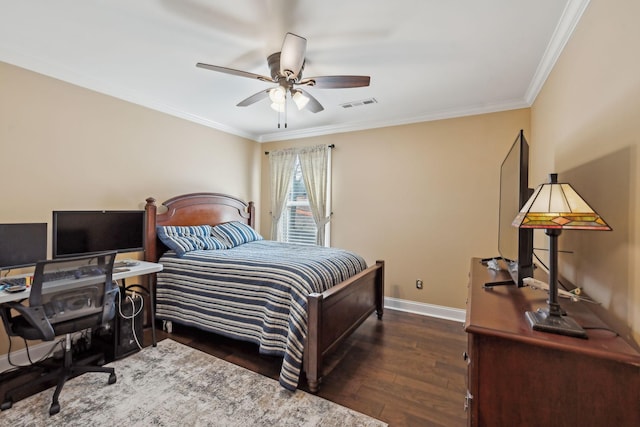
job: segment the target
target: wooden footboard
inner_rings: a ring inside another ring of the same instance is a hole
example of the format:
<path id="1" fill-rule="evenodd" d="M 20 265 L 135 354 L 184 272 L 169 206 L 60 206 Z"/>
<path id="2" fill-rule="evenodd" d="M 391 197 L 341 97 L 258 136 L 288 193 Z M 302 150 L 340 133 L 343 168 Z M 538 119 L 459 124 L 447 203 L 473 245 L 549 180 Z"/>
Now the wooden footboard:
<path id="1" fill-rule="evenodd" d="M 370 267 L 357 275 L 322 293 L 313 293 L 308 296 L 308 326 L 307 341 L 305 347 L 303 365 L 311 392 L 317 392 L 323 373 L 323 357 L 353 332 L 373 311 L 377 312 L 378 319 L 382 319 L 384 296 L 384 261 L 377 261 L 375 266 Z"/>

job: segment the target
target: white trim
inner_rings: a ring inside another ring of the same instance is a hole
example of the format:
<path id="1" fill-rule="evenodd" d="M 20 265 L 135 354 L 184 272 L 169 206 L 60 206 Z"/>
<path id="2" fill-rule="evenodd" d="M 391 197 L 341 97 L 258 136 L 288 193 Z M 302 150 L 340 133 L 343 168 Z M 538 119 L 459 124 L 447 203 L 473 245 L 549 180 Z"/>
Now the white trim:
<path id="1" fill-rule="evenodd" d="M 377 120 L 335 125 L 330 125 L 298 130 L 281 131 L 259 135 L 255 135 L 251 138 L 260 143 L 304 138 L 341 133 L 404 125 L 455 118 L 513 110 L 532 106 L 523 99 L 518 99 L 491 104 L 486 104 L 455 109 L 436 111 L 423 115 L 412 117 L 399 118 L 388 120 Z"/>
<path id="2" fill-rule="evenodd" d="M 591 0 L 570 0 L 567 4 L 549 43 L 546 49 L 535 73 L 525 94 L 525 99 L 528 105 L 532 105 L 547 79 L 560 55 Z"/>
<path id="3" fill-rule="evenodd" d="M 38 361 L 50 352 L 53 346 L 59 346 L 59 340 L 43 342 L 38 344 L 29 346 L 29 353 L 33 362 Z M 22 349 L 11 352 L 11 361 L 17 365 L 30 365 L 26 350 L 27 349 L 23 348 Z M 4 372 L 12 368 L 12 367 L 9 363 L 7 354 L 2 354 L 0 357 L 0 372 Z"/>
<path id="4" fill-rule="evenodd" d="M 138 92 L 127 87 L 122 87 L 106 81 L 77 73 L 70 69 L 55 63 L 35 57 L 26 55 L 22 52 L 0 45 L 0 60 L 9 64 L 89 90 L 163 113 L 227 133 L 249 139 L 255 140 L 258 136 L 240 129 L 223 124 L 209 118 L 190 113 L 179 107 L 165 103 L 144 93 Z"/>
<path id="5" fill-rule="evenodd" d="M 466 310 L 453 308 L 442 306 L 399 299 L 385 296 L 384 300 L 385 302 L 384 307 L 389 309 L 407 312 L 454 321 L 464 322 L 466 317 Z"/>

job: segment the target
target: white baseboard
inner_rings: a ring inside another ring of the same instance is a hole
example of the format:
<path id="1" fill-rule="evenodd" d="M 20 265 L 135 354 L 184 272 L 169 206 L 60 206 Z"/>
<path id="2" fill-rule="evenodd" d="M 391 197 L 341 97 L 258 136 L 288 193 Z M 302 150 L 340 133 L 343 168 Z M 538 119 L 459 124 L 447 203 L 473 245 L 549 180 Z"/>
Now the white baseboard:
<path id="1" fill-rule="evenodd" d="M 404 300 L 385 296 L 384 301 L 384 307 L 389 309 L 407 312 L 433 317 L 454 321 L 464 322 L 466 317 L 466 311 L 462 309 L 458 309 L 430 304 Z"/>
<path id="2" fill-rule="evenodd" d="M 50 342 L 42 342 L 38 344 L 29 346 L 29 353 L 31 360 L 35 362 L 40 360 L 48 354 L 54 346 L 59 345 L 58 340 Z M 16 365 L 26 366 L 30 365 L 26 349 L 22 347 L 22 349 L 11 352 L 11 362 Z M 0 372 L 3 372 L 12 368 L 9 362 L 7 353 L 0 355 Z"/>

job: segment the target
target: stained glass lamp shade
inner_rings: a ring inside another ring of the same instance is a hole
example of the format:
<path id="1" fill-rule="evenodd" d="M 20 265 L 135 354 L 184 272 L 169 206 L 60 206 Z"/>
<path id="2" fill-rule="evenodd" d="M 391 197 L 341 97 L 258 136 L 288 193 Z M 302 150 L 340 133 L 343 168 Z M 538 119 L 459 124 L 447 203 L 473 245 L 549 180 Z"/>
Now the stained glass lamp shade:
<path id="1" fill-rule="evenodd" d="M 563 314 L 558 301 L 557 262 L 558 255 L 557 239 L 563 229 L 596 230 L 612 230 L 606 223 L 568 183 L 557 183 L 557 174 L 550 174 L 550 182 L 539 186 L 515 218 L 511 225 L 522 228 L 532 228 L 545 229 L 545 233 L 549 236 L 549 292 L 548 309 L 540 309 L 535 312 L 527 312 L 526 316 L 532 329 L 583 338 L 587 338 L 586 332 L 571 318 Z"/>

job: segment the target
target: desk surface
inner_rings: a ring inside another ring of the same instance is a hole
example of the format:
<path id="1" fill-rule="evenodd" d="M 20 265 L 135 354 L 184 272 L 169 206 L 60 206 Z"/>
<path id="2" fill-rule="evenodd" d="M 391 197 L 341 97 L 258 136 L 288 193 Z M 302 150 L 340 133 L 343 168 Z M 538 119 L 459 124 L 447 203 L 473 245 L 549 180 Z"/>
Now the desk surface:
<path id="1" fill-rule="evenodd" d="M 131 277 L 135 277 L 158 272 L 162 270 L 163 268 L 162 264 L 143 261 L 136 261 L 139 263 L 134 266 L 114 268 L 113 280 L 119 280 Z M 13 293 L 7 292 L 6 290 L 0 291 L 0 303 L 23 300 L 28 298 L 30 294 L 30 287 L 21 292 Z"/>

